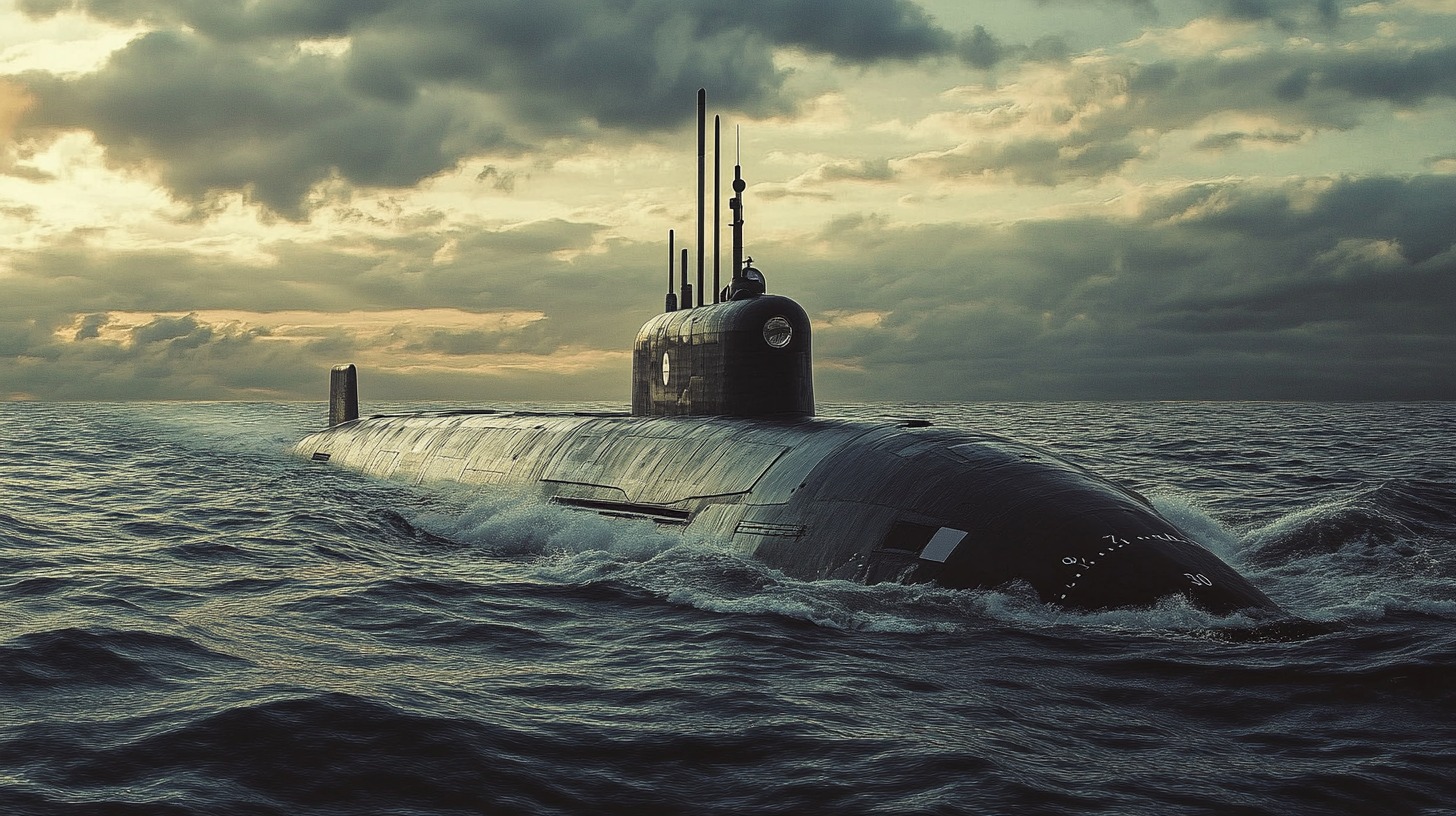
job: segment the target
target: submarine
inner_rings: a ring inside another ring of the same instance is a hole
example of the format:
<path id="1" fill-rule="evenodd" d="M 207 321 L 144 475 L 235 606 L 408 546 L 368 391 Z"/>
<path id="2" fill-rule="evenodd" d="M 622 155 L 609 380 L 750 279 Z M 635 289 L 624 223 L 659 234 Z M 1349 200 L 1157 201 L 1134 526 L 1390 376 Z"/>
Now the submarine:
<path id="1" fill-rule="evenodd" d="M 790 297 L 768 293 L 765 277 L 743 253 L 744 190 L 742 167 L 736 163 L 729 205 L 732 235 L 731 279 L 721 288 L 716 238 L 711 296 L 704 282 L 705 92 L 699 90 L 697 111 L 697 286 L 689 280 L 688 250 L 681 250 L 681 301 L 674 287 L 676 254 L 670 232 L 666 308 L 641 325 L 633 350 L 631 413 L 562 413 L 478 409 L 359 416 L 356 366 L 336 365 L 330 375 L 329 426 L 298 441 L 292 451 L 306 460 L 409 483 L 526 488 L 563 507 L 618 518 L 646 520 L 751 556 L 795 579 L 938 584 L 951 589 L 989 589 L 1024 585 L 1046 603 L 1074 611 L 1149 607 L 1175 597 L 1215 615 L 1283 616 L 1282 610 L 1251 582 L 1164 517 L 1142 495 L 1039 448 L 993 434 L 939 427 L 927 419 L 872 421 L 815 416 L 811 324 L 805 310 Z M 720 128 L 714 117 L 714 223 L 718 222 Z"/>

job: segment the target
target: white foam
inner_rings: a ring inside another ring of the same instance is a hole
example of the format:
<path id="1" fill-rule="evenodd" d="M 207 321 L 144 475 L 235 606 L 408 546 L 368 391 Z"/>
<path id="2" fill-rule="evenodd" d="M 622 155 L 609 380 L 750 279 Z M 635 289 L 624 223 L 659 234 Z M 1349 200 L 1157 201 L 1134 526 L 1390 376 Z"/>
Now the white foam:
<path id="1" fill-rule="evenodd" d="M 1448 602 L 1456 588 L 1449 564 L 1449 542 L 1420 537 L 1398 525 L 1382 525 L 1380 530 L 1359 522 L 1380 515 L 1381 509 L 1364 506 L 1365 496 L 1356 493 L 1297 509 L 1247 533 L 1246 539 L 1252 549 L 1286 553 L 1284 561 L 1261 572 L 1258 578 L 1272 585 L 1271 594 L 1293 613 L 1316 621 L 1335 622 L 1375 621 L 1404 610 L 1446 616 L 1456 609 L 1456 603 Z M 1343 522 L 1340 516 L 1355 512 L 1354 523 Z"/>
<path id="2" fill-rule="evenodd" d="M 1193 540 L 1204 546 L 1232 566 L 1239 567 L 1243 562 L 1242 553 L 1245 548 L 1237 535 L 1223 526 L 1188 495 L 1179 493 L 1153 493 L 1149 498 L 1157 512 L 1171 522 Z"/>
<path id="3" fill-rule="evenodd" d="M 463 508 L 422 511 L 411 520 L 420 528 L 450 540 L 481 547 L 503 554 L 545 554 L 602 551 L 637 559 L 646 558 L 680 543 L 681 537 L 660 529 L 651 522 L 609 518 L 552 504 L 536 496 L 509 490 L 470 491 L 467 504 Z M 463 488 L 452 493 L 458 498 L 466 495 Z"/>
<path id="4" fill-rule="evenodd" d="M 754 559 L 709 540 L 686 540 L 679 534 L 648 522 L 610 518 L 559 506 L 523 492 L 494 490 L 447 493 L 444 504 L 414 514 L 411 523 L 443 538 L 503 555 L 536 556 L 531 566 L 539 579 L 567 585 L 618 584 L 629 590 L 648 593 L 667 602 L 719 614 L 767 615 L 799 620 L 834 629 L 906 633 L 955 631 L 986 615 L 980 604 L 967 600 L 996 593 L 968 593 L 927 586 L 876 585 L 872 587 L 840 581 L 801 581 L 792 579 Z"/>

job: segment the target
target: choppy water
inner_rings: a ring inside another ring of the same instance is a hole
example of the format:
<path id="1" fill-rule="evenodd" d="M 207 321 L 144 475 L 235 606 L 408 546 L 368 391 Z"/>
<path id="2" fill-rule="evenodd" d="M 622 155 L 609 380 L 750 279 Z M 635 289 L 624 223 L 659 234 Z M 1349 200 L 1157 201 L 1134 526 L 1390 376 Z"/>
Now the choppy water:
<path id="1" fill-rule="evenodd" d="M 1447 813 L 1456 800 L 1456 404 L 1080 404 L 888 405 L 829 413 L 921 415 L 1036 442 L 1152 495 L 1161 509 L 1220 552 L 1278 602 L 1329 630 L 1302 639 L 1252 640 L 1243 621 L 1214 619 L 1183 607 L 1086 615 L 1064 614 L 1015 593 L 790 581 L 750 560 L 681 541 L 648 525 L 609 521 L 510 495 L 433 494 L 289 459 L 286 444 L 321 423 L 321 406 L 276 404 L 0 405 L 0 814 L 877 813 Z"/>

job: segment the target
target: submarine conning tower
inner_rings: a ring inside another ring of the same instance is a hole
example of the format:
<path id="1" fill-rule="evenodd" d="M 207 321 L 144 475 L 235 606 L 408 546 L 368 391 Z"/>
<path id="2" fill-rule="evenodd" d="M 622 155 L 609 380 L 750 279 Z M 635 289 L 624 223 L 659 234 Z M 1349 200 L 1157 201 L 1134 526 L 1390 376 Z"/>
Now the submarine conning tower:
<path id="1" fill-rule="evenodd" d="M 707 289 L 704 282 L 705 90 L 698 90 L 698 217 L 697 290 L 688 279 L 688 249 L 681 250 L 681 305 L 675 290 L 673 232 L 669 232 L 668 290 L 665 313 L 655 316 L 640 328 L 634 345 L 632 414 L 642 416 L 806 417 L 814 414 L 811 329 L 806 311 L 790 297 L 767 294 L 764 276 L 743 253 L 743 182 L 741 164 L 736 164 L 729 207 L 732 218 L 732 277 L 728 285 L 719 289 L 718 247 L 714 238 L 712 303 L 704 302 Z M 714 117 L 714 221 L 716 230 L 721 146 L 719 119 Z"/>

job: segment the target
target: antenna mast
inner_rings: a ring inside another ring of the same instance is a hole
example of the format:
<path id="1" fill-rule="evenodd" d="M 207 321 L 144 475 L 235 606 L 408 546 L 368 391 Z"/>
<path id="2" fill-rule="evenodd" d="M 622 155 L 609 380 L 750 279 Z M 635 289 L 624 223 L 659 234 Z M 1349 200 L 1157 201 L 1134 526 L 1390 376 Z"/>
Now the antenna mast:
<path id="1" fill-rule="evenodd" d="M 704 287 L 704 248 L 705 208 L 704 199 L 705 177 L 705 122 L 706 90 L 700 87 L 697 98 L 697 234 L 697 305 L 702 306 L 705 300 Z"/>
<path id="2" fill-rule="evenodd" d="M 674 243 L 674 231 L 669 228 L 669 255 L 668 278 L 668 292 L 666 296 L 665 307 L 665 312 L 673 312 L 677 310 L 677 297 L 673 289 L 674 285 L 674 260 L 675 256 Z"/>
<path id="3" fill-rule="evenodd" d="M 713 281 L 714 303 L 720 302 L 721 294 L 720 271 L 720 249 L 719 245 L 721 229 L 720 202 L 721 150 L 721 127 L 720 116 L 714 115 L 714 178 L 713 201 Z"/>
<path id="4" fill-rule="evenodd" d="M 736 154 L 735 158 L 734 179 L 731 185 L 736 195 L 729 201 L 733 219 L 731 226 L 733 231 L 732 263 L 733 261 L 731 289 L 736 290 L 743 273 L 743 192 L 746 186 L 741 174 L 741 142 L 737 127 L 735 127 Z"/>
<path id="5" fill-rule="evenodd" d="M 692 285 L 689 281 L 689 273 L 687 255 L 688 250 L 683 247 L 682 252 L 681 281 L 681 308 L 686 309 L 691 309 L 693 305 L 693 300 Z"/>

